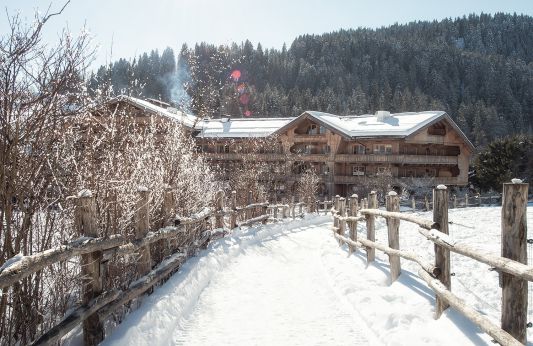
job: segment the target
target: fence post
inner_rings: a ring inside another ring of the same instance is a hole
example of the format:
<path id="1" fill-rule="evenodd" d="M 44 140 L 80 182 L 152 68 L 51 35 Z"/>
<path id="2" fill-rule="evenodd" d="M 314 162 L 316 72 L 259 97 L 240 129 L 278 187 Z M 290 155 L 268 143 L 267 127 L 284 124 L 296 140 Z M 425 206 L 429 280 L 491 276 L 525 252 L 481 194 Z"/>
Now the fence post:
<path id="1" fill-rule="evenodd" d="M 291 196 L 290 211 L 290 215 L 292 212 L 292 217 L 294 221 L 295 218 L 295 196 Z"/>
<path id="2" fill-rule="evenodd" d="M 468 193 L 465 193 L 465 207 L 468 207 L 469 197 Z"/>
<path id="3" fill-rule="evenodd" d="M 261 213 L 263 216 L 268 215 L 268 204 L 266 204 L 261 207 L 262 213 Z M 262 224 L 266 224 L 268 220 L 268 218 L 266 218 L 262 220 Z"/>
<path id="4" fill-rule="evenodd" d="M 273 208 L 273 215 L 274 219 L 277 219 L 278 217 L 278 208 L 277 203 Z"/>
<path id="5" fill-rule="evenodd" d="M 445 234 L 449 234 L 448 227 L 448 191 L 446 185 L 438 185 L 433 191 L 433 221 L 439 225 L 439 231 Z M 449 290 L 451 290 L 450 261 L 450 251 L 435 244 L 434 246 L 435 250 L 435 266 L 440 268 L 440 273 L 437 277 L 444 285 Z M 436 299 L 435 318 L 438 319 L 441 315 L 443 311 L 447 309 L 450 306 L 442 300 L 437 295 Z"/>
<path id="6" fill-rule="evenodd" d="M 374 242 L 375 240 L 375 216 L 366 214 L 366 218 L 367 234 L 367 239 Z M 377 209 L 378 205 L 376 191 L 371 191 L 368 197 L 368 209 Z M 375 248 L 366 247 L 367 257 L 367 262 L 373 262 L 375 259 Z"/>
<path id="7" fill-rule="evenodd" d="M 138 187 L 139 199 L 138 197 L 135 213 L 135 239 L 138 240 L 144 238 L 149 231 L 150 223 L 149 215 L 150 203 L 150 192 L 147 187 L 140 186 Z M 139 249 L 138 273 L 140 277 L 148 273 L 151 269 L 151 257 L 149 244 Z"/>
<path id="8" fill-rule="evenodd" d="M 333 206 L 332 204 L 333 211 L 333 215 L 334 215 L 338 214 L 339 208 L 339 203 L 340 197 L 341 196 L 337 195 L 333 198 Z M 339 221 L 338 219 L 334 217 L 333 222 L 333 226 L 337 228 L 339 227 Z"/>
<path id="9" fill-rule="evenodd" d="M 346 217 L 346 200 L 344 197 L 340 197 L 342 198 L 339 198 L 339 210 L 338 215 L 343 218 Z M 344 237 L 345 236 L 346 224 L 346 220 L 339 220 L 339 225 L 338 234 Z M 343 243 L 340 239 L 339 241 L 339 245 L 342 245 Z"/>
<path id="10" fill-rule="evenodd" d="M 218 190 L 215 195 L 215 228 L 223 228 L 224 226 L 224 217 L 223 213 L 224 209 L 224 199 L 225 195 L 223 190 Z"/>
<path id="11" fill-rule="evenodd" d="M 399 249 L 399 230 L 400 220 L 395 218 L 387 218 L 388 240 L 389 247 L 395 249 Z M 390 270 L 391 278 L 391 285 L 400 276 L 401 272 L 401 268 L 400 257 L 395 255 L 389 255 Z M 400 201 L 398 196 L 396 192 L 390 191 L 386 197 L 386 210 L 390 212 L 399 212 L 400 210 L 399 205 Z"/>
<path id="12" fill-rule="evenodd" d="M 426 211 L 430 211 L 430 209 L 428 197 L 426 194 L 424 197 L 425 203 L 425 207 Z M 434 208 L 436 207 L 434 206 L 433 206 Z"/>
<path id="13" fill-rule="evenodd" d="M 253 216 L 253 212 L 255 208 L 246 208 L 245 212 L 245 216 L 246 220 L 251 219 Z M 253 195 L 252 191 L 249 191 L 247 197 L 247 207 L 251 204 L 253 203 Z"/>
<path id="14" fill-rule="evenodd" d="M 161 220 L 160 227 L 162 228 L 168 225 L 170 217 L 173 212 L 174 203 L 173 198 L 173 192 L 171 187 L 167 185 L 164 189 L 163 194 L 163 199 L 161 211 Z M 176 242 L 176 238 L 174 237 L 171 239 L 163 239 L 157 242 L 158 254 L 157 262 L 160 262 L 172 252 L 173 252 L 175 245 L 171 244 Z"/>
<path id="15" fill-rule="evenodd" d="M 363 204 L 363 209 L 368 209 L 369 205 L 368 204 L 368 198 L 365 197 L 362 202 Z"/>
<path id="16" fill-rule="evenodd" d="M 358 216 L 357 215 L 358 209 L 358 196 L 357 194 L 353 194 L 349 200 L 349 216 L 354 217 Z M 349 236 L 351 240 L 356 241 L 357 241 L 357 221 L 350 221 L 349 224 Z M 356 247 L 352 245 L 349 245 L 349 252 L 350 254 L 356 251 Z"/>
<path id="17" fill-rule="evenodd" d="M 518 179 L 513 179 L 511 183 L 507 183 L 503 184 L 503 188 L 501 226 L 502 233 L 501 238 L 501 253 L 502 257 L 508 258 L 522 263 L 527 264 L 527 207 L 528 184 Z M 502 328 L 523 344 L 526 344 L 527 335 L 526 331 L 527 323 L 528 285 L 527 281 L 502 272 L 501 274 L 502 296 L 502 311 L 501 320 Z"/>
<path id="18" fill-rule="evenodd" d="M 413 194 L 411 201 L 412 209 L 413 213 L 416 209 L 416 205 L 415 196 Z"/>
<path id="19" fill-rule="evenodd" d="M 457 197 L 454 193 L 453 198 L 453 208 L 456 209 L 457 209 Z"/>
<path id="20" fill-rule="evenodd" d="M 100 268 L 100 264 L 103 256 L 101 251 L 97 251 L 92 253 L 81 256 L 82 294 L 82 303 L 86 304 L 101 294 L 102 290 L 102 280 Z M 97 237 L 97 220 L 95 199 L 90 190 L 83 190 L 78 193 L 76 201 L 75 220 L 77 231 L 80 236 Z M 104 339 L 104 327 L 97 314 L 93 314 L 83 321 L 83 331 L 84 345 L 97 345 Z"/>
<path id="21" fill-rule="evenodd" d="M 333 198 L 333 207 L 337 212 L 339 209 L 339 203 L 340 197 L 341 196 L 337 195 Z"/>
<path id="22" fill-rule="evenodd" d="M 230 223 L 230 229 L 233 229 L 237 227 L 237 214 L 236 195 L 236 191 L 232 191 L 231 194 L 230 206 L 231 210 Z"/>
<path id="23" fill-rule="evenodd" d="M 288 211 L 289 207 L 287 205 L 287 200 L 285 197 L 282 202 L 283 203 L 282 212 L 282 218 L 287 218 L 288 216 Z"/>

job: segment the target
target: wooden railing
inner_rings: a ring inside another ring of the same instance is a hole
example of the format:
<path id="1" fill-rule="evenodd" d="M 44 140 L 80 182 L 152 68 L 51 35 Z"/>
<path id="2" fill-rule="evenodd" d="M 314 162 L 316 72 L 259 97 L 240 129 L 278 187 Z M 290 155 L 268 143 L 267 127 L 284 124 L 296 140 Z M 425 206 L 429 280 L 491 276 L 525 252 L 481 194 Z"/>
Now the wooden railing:
<path id="1" fill-rule="evenodd" d="M 303 216 L 305 209 L 305 203 L 295 203 L 292 197 L 291 203 L 272 205 L 266 202 L 253 203 L 251 191 L 247 197 L 247 205 L 242 207 L 236 205 L 236 191 L 231 192 L 229 208 L 224 205 L 225 197 L 222 189 L 216 193 L 213 202 L 213 207 L 207 207 L 187 217 L 179 216 L 171 217 L 167 225 L 155 231 L 150 231 L 149 208 L 151 202 L 149 190 L 140 187 L 138 201 L 135 212 L 135 238 L 130 239 L 120 234 L 112 235 L 108 237 L 98 237 L 96 206 L 96 200 L 89 191 L 85 190 L 79 193 L 75 200 L 76 204 L 75 221 L 79 238 L 57 247 L 22 258 L 5 267 L 0 273 L 0 289 L 8 288 L 23 279 L 55 263 L 66 261 L 76 256 L 81 256 L 82 304 L 76 308 L 60 322 L 33 342 L 34 345 L 48 345 L 55 344 L 72 329 L 83 323 L 84 345 L 96 345 L 104 339 L 104 320 L 126 303 L 148 291 L 179 269 L 182 264 L 199 249 L 204 248 L 213 240 L 225 236 L 232 228 L 286 218 Z M 111 257 L 138 253 L 135 270 L 139 277 L 124 290 L 114 289 L 103 292 L 104 273 Z M 151 253 L 150 246 L 162 242 L 167 246 L 161 246 L 163 253 Z M 172 199 L 164 195 L 163 210 L 171 210 Z"/>
<path id="2" fill-rule="evenodd" d="M 272 153 L 257 153 L 256 156 L 258 160 L 265 161 L 284 161 L 288 160 L 299 161 L 315 161 L 322 162 L 329 161 L 352 163 L 387 163 L 416 164 L 425 165 L 429 164 L 444 165 L 458 165 L 458 156 L 452 156 L 415 155 L 381 155 L 367 154 L 363 155 L 357 154 L 339 154 L 333 155 L 329 154 L 315 153 L 306 154 L 304 153 L 298 154 L 288 153 L 290 154 Z M 209 159 L 222 160 L 241 160 L 244 154 L 240 153 L 204 153 L 205 157 Z"/>
<path id="3" fill-rule="evenodd" d="M 403 155 L 393 154 L 389 155 L 373 154 L 367 154 L 363 155 L 355 154 L 338 154 L 334 156 L 336 162 L 363 163 L 391 163 L 414 164 L 419 164 L 424 165 L 429 164 L 458 165 L 458 156 L 444 156 L 422 155 Z"/>
<path id="4" fill-rule="evenodd" d="M 527 225 L 526 217 L 528 184 L 516 183 L 504 184 L 501 233 L 502 239 L 502 249 L 501 256 L 485 253 L 467 244 L 459 242 L 450 237 L 448 233 L 448 189 L 443 185 L 439 185 L 433 192 L 433 220 L 427 220 L 411 214 L 399 212 L 399 197 L 392 191 L 386 198 L 386 211 L 377 209 L 378 204 L 375 192 L 371 192 L 367 199 L 362 200 L 363 208 L 358 208 L 358 195 L 352 195 L 348 200 L 348 209 L 346 205 L 346 199 L 338 196 L 334 198 L 332 212 L 334 220 L 333 228 L 334 234 L 340 245 L 347 243 L 350 254 L 358 249 L 366 250 L 367 263 L 374 261 L 376 249 L 389 255 L 391 283 L 397 279 L 401 272 L 400 258 L 418 263 L 419 267 L 418 274 L 436 294 L 436 302 L 435 317 L 438 318 L 447 307 L 451 306 L 492 337 L 501 345 L 520 345 L 526 343 L 528 288 L 527 281 L 533 281 L 533 266 L 527 265 L 526 239 Z M 500 274 L 500 284 L 502 291 L 501 326 L 494 323 L 483 314 L 468 305 L 451 291 L 450 251 L 470 258 L 488 265 Z M 399 221 L 406 221 L 418 225 L 418 233 L 435 244 L 435 259 L 433 264 L 412 251 L 399 249 Z M 375 220 L 377 216 L 387 218 L 388 244 L 376 243 L 375 238 Z M 357 222 L 366 221 L 366 239 L 357 234 Z"/>

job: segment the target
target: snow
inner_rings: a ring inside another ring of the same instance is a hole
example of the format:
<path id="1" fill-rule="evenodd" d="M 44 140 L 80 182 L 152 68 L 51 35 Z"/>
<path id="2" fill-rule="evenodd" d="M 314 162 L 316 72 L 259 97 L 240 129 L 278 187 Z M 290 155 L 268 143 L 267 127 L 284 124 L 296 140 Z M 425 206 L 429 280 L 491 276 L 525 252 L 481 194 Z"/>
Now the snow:
<path id="1" fill-rule="evenodd" d="M 196 116 L 182 112 L 177 110 L 173 111 L 158 106 L 148 101 L 140 99 L 125 95 L 121 95 L 116 98 L 116 100 L 121 101 L 125 101 L 131 104 L 144 109 L 152 113 L 160 115 L 175 120 L 179 123 L 188 127 L 191 128 L 197 123 L 198 119 Z M 109 102 L 113 102 L 113 100 Z"/>
<path id="2" fill-rule="evenodd" d="M 242 229 L 213 243 L 196 257 L 191 259 L 169 280 L 143 301 L 141 308 L 131 313 L 109 336 L 103 344 L 116 345 L 206 345 L 213 344 L 236 345 L 351 345 L 402 344 L 433 345 L 492 345 L 491 339 L 453 309 L 448 309 L 439 320 L 433 320 L 435 295 L 416 274 L 417 264 L 402 260 L 402 274 L 396 282 L 390 284 L 387 256 L 377 251 L 376 262 L 367 265 L 364 251 L 349 255 L 346 246 L 340 248 L 331 233 L 331 216 L 308 216 L 304 219 Z M 495 322 L 499 324 L 501 291 L 498 284 L 498 274 L 486 265 L 452 253 L 452 291 Z M 450 242 L 459 241 L 484 251 L 498 254 L 500 250 L 500 225 L 501 209 L 497 207 L 450 209 Z M 428 260 L 434 258 L 434 245 L 417 232 L 417 225 L 400 222 L 400 248 L 411 249 Z M 378 218 L 376 222 L 376 240 L 387 242 L 385 219 Z M 533 222 L 533 208 L 528 210 L 528 222 Z M 430 219 L 432 213 L 417 213 L 422 217 Z M 364 235 L 364 225 L 360 223 L 359 233 Z"/>
<path id="3" fill-rule="evenodd" d="M 412 133 L 431 122 L 443 117 L 447 113 L 439 111 L 435 112 L 403 113 L 393 114 L 382 121 L 378 121 L 376 115 L 348 116 L 339 116 L 327 113 L 312 111 L 307 111 L 298 117 L 284 118 L 233 118 L 211 119 L 198 122 L 196 128 L 201 132 L 196 136 L 201 138 L 222 137 L 240 138 L 247 137 L 265 137 L 277 132 L 283 132 L 289 126 L 305 116 L 310 116 L 321 122 L 326 124 L 349 137 L 372 136 L 406 136 Z"/>
<path id="4" fill-rule="evenodd" d="M 259 137 L 265 137 L 270 135 L 280 128 L 289 123 L 293 118 L 226 118 L 228 117 L 220 119 L 209 119 L 198 123 L 196 127 L 200 132 L 196 137 L 203 138 L 207 138 L 218 137 L 222 138 L 227 137 L 236 138 Z"/>
<path id="5" fill-rule="evenodd" d="M 344 116 L 340 116 L 327 113 L 312 111 L 307 111 L 303 114 L 308 114 L 349 137 L 395 136 L 404 137 L 414 133 L 421 128 L 448 115 L 442 111 L 434 111 L 399 113 L 393 114 L 379 122 L 376 115 Z"/>
<path id="6" fill-rule="evenodd" d="M 14 265 L 22 260 L 25 256 L 21 253 L 18 254 L 10 258 L 1 266 L 0 267 L 0 272 Z"/>
<path id="7" fill-rule="evenodd" d="M 89 197 L 92 197 L 92 192 L 90 190 L 86 189 L 82 189 L 82 190 L 78 192 L 77 197 L 80 198 L 87 197 L 85 198 Z"/>

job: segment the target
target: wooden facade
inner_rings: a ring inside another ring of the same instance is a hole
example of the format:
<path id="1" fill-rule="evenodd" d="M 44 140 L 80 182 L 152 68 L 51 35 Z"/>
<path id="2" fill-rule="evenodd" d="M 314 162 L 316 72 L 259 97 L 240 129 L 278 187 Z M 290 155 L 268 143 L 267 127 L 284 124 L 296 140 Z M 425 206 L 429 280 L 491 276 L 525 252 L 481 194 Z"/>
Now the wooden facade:
<path id="1" fill-rule="evenodd" d="M 321 182 L 319 194 L 323 196 L 349 195 L 356 191 L 357 187 L 384 176 L 392 177 L 392 187 L 409 185 L 412 180 L 431 186 L 442 184 L 454 186 L 467 186 L 469 163 L 474 147 L 446 112 L 429 112 L 390 114 L 386 112 L 379 112 L 374 115 L 352 116 L 340 116 L 317 112 L 305 112 L 298 117 L 286 118 L 240 118 L 202 119 L 180 112 L 160 103 L 123 96 L 115 99 L 106 106 L 108 110 L 113 107 L 130 110 L 137 122 L 147 121 L 146 116 L 155 116 L 180 122 L 188 133 L 197 141 L 199 153 L 203 154 L 220 172 L 219 176 L 224 179 L 226 174 L 231 174 L 231 166 L 240 164 L 245 156 L 261 162 L 268 162 L 270 169 L 262 179 L 275 180 L 281 194 L 291 194 L 295 184 L 306 170 L 312 169 L 319 175 Z M 258 141 L 263 143 L 259 150 L 253 150 Z"/>
<path id="2" fill-rule="evenodd" d="M 282 187 L 288 191 L 306 169 L 312 169 L 320 176 L 321 182 L 320 194 L 324 196 L 341 195 L 349 195 L 355 191 L 357 186 L 382 175 L 392 176 L 393 184 L 409 183 L 413 178 L 431 185 L 445 184 L 455 186 L 467 186 L 469 161 L 474 147 L 448 116 L 444 113 L 408 135 L 392 136 L 368 133 L 364 136 L 351 137 L 344 134 L 336 128 L 322 122 L 320 118 L 304 113 L 270 135 L 271 143 L 268 151 L 254 153 L 254 160 L 270 162 L 272 169 L 268 179 L 279 179 Z M 205 156 L 221 169 L 238 163 L 246 153 L 241 150 L 254 139 L 229 133 L 219 137 L 213 135 L 202 137 L 201 134 L 196 137 Z"/>

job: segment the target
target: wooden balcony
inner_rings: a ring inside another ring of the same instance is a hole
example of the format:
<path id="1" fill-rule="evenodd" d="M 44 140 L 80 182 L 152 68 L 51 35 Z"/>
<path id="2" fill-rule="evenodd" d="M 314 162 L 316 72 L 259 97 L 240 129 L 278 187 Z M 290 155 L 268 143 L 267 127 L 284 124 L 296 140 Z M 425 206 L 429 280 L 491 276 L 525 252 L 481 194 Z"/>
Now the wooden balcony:
<path id="1" fill-rule="evenodd" d="M 356 184 L 361 182 L 365 179 L 367 179 L 370 177 L 360 176 L 334 176 L 334 183 L 337 184 Z"/>
<path id="2" fill-rule="evenodd" d="M 242 160 L 244 156 L 250 155 L 254 155 L 261 161 L 285 161 L 287 156 L 283 154 L 269 153 L 256 154 L 238 153 L 204 153 L 203 154 L 205 158 L 213 160 L 221 160 L 225 161 L 225 160 L 229 161 Z"/>
<path id="3" fill-rule="evenodd" d="M 448 185 L 467 185 L 467 178 L 462 179 L 461 177 L 420 177 L 416 178 L 400 177 L 394 177 L 393 179 L 401 183 L 408 185 L 412 183 L 413 179 L 415 179 L 422 183 L 430 185 L 437 185 L 441 184 Z M 334 184 L 357 184 L 369 179 L 373 179 L 377 177 L 371 176 L 334 176 Z"/>
<path id="4" fill-rule="evenodd" d="M 446 185 L 467 185 L 468 177 L 464 177 L 457 176 L 459 177 L 402 177 L 396 178 L 401 182 L 409 184 L 413 179 L 420 180 L 436 186 L 441 184 Z"/>
<path id="5" fill-rule="evenodd" d="M 443 156 L 421 155 L 376 155 L 372 154 L 368 155 L 350 154 L 338 154 L 334 156 L 336 162 L 356 163 L 380 163 L 403 164 L 413 164 L 428 165 L 432 164 L 437 165 L 458 165 L 458 156 Z"/>
<path id="6" fill-rule="evenodd" d="M 340 163 L 366 163 L 389 164 L 403 164 L 426 165 L 458 165 L 458 156 L 444 156 L 422 155 L 381 155 L 339 154 L 335 155 L 325 154 L 293 154 L 267 153 L 259 154 L 254 154 L 258 161 L 292 161 L 321 162 L 334 161 Z M 244 153 L 202 153 L 207 159 L 218 160 L 242 160 L 243 156 L 252 155 Z"/>
<path id="7" fill-rule="evenodd" d="M 288 154 L 290 155 L 282 154 L 276 154 L 268 153 L 260 154 L 232 153 L 203 153 L 204 157 L 208 159 L 215 160 L 242 160 L 244 156 L 250 155 L 254 155 L 259 161 L 301 161 L 322 162 L 326 162 L 330 156 L 329 154 Z"/>
<path id="8" fill-rule="evenodd" d="M 292 136 L 292 140 L 294 143 L 298 143 L 307 142 L 305 143 L 312 142 L 318 142 L 323 143 L 327 142 L 327 138 L 325 134 L 316 134 L 312 135 L 308 134 L 295 134 L 293 138 Z"/>

